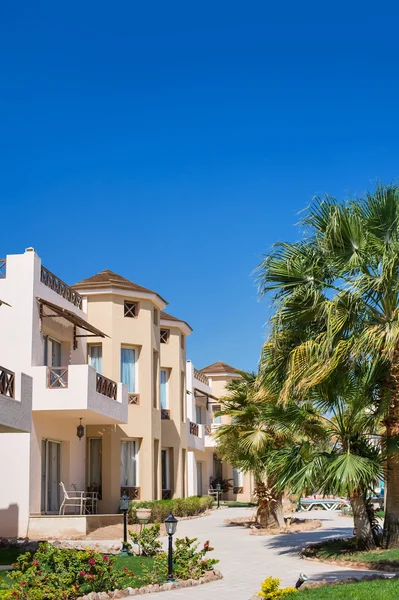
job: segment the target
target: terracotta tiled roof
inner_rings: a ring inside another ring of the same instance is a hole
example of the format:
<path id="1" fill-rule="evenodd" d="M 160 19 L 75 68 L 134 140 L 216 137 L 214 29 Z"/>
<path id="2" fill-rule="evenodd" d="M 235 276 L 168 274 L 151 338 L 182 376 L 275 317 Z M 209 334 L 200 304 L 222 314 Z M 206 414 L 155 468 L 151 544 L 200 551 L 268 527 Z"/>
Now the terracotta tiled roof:
<path id="1" fill-rule="evenodd" d="M 161 319 L 165 320 L 181 322 L 188 326 L 190 330 L 193 331 L 191 327 L 187 322 L 183 320 L 173 316 L 163 311 L 161 311 Z"/>
<path id="2" fill-rule="evenodd" d="M 83 280 L 71 286 L 75 289 L 83 289 L 92 290 L 106 288 L 110 287 L 120 289 L 124 289 L 138 292 L 154 294 L 158 296 L 166 305 L 168 303 L 159 294 L 149 289 L 137 284 L 126 278 L 108 269 L 106 269 L 93 276 Z"/>
<path id="3" fill-rule="evenodd" d="M 238 371 L 236 368 L 226 363 L 219 361 L 218 361 L 202 369 L 201 368 L 201 372 L 206 373 L 234 373 Z"/>

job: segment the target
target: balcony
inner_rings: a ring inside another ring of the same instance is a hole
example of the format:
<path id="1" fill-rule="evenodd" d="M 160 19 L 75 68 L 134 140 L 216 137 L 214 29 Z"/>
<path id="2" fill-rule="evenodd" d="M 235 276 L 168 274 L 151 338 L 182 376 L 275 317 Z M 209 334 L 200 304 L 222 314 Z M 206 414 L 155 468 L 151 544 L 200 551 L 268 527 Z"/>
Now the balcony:
<path id="1" fill-rule="evenodd" d="M 0 433 L 18 433 L 31 431 L 32 395 L 32 381 L 30 377 L 22 373 L 15 374 L 14 372 L 4 367 L 0 366 Z"/>
<path id="2" fill-rule="evenodd" d="M 216 442 L 215 438 L 213 434 L 218 428 L 221 424 L 217 424 L 213 423 L 214 424 L 206 424 L 205 427 L 205 447 L 214 447 L 216 446 Z"/>
<path id="3" fill-rule="evenodd" d="M 82 296 L 76 291 L 69 286 L 45 267 L 41 266 L 41 283 L 48 287 L 55 292 L 65 299 L 78 308 L 82 310 L 83 302 Z M 0 262 L 0 269 L 1 267 L 1 260 Z"/>
<path id="4" fill-rule="evenodd" d="M 81 365 L 70 365 L 62 367 L 51 367 L 41 366 L 32 368 L 34 382 L 33 411 L 62 411 L 66 415 L 83 419 L 86 425 L 91 424 L 101 424 L 126 423 L 128 418 L 128 395 L 126 387 L 122 383 L 117 383 L 97 373 L 91 366 L 85 364 Z"/>
<path id="5" fill-rule="evenodd" d="M 194 375 L 195 379 L 196 379 L 202 383 L 207 386 L 209 386 L 209 380 L 207 376 L 206 376 L 198 370 L 194 368 Z"/>
<path id="6" fill-rule="evenodd" d="M 195 423 L 191 421 L 188 421 L 188 449 L 193 450 L 204 451 L 205 445 L 204 434 L 204 430 L 205 426 L 200 424 Z"/>

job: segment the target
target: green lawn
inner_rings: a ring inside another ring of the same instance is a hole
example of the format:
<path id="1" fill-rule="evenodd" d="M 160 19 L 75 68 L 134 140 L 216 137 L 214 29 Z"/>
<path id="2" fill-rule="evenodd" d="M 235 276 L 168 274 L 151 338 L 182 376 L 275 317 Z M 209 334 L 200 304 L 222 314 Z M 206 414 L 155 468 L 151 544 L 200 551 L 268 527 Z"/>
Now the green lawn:
<path id="1" fill-rule="evenodd" d="M 368 567 L 375 569 L 381 568 L 381 564 L 388 565 L 394 568 L 399 568 L 399 549 L 364 551 L 358 551 L 354 546 L 354 541 L 337 540 L 339 541 L 326 542 L 323 546 L 315 548 L 313 556 L 320 559 L 327 560 L 342 560 L 350 562 L 361 562 L 366 563 Z"/>
<path id="2" fill-rule="evenodd" d="M 221 502 L 221 505 L 224 506 L 237 508 L 240 507 L 253 507 L 258 505 L 256 503 L 248 502 L 231 501 L 227 501 L 225 502 Z M 214 503 L 215 506 L 218 503 Z"/>
<path id="3" fill-rule="evenodd" d="M 300 594 L 295 593 L 284 596 L 284 600 L 365 600 L 397 600 L 399 597 L 399 579 L 384 581 L 380 580 L 349 584 L 339 585 L 334 585 L 300 591 Z"/>
<path id="4" fill-rule="evenodd" d="M 136 578 L 140 577 L 143 573 L 143 566 L 144 566 L 150 569 L 153 563 L 153 558 L 138 556 L 130 556 L 126 557 L 118 557 L 115 564 L 115 568 L 119 570 L 126 568 L 134 572 L 136 576 L 127 582 L 126 587 L 137 587 L 139 583 Z"/>

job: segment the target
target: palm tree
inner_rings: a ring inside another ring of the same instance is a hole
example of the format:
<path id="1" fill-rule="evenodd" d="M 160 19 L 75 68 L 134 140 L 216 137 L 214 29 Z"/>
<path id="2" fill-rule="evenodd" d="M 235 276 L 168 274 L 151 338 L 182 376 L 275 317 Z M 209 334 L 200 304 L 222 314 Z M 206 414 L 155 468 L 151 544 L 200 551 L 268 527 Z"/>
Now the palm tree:
<path id="1" fill-rule="evenodd" d="M 377 366 L 381 377 L 380 410 L 384 412 L 387 448 L 386 499 L 386 514 L 384 526 L 384 547 L 399 547 L 399 268 L 399 188 L 395 185 L 379 185 L 373 193 L 369 193 L 363 198 L 340 202 L 330 197 L 315 199 L 301 223 L 306 229 L 306 236 L 302 242 L 291 244 L 277 244 L 259 265 L 258 276 L 260 295 L 271 293 L 276 304 L 276 312 L 273 318 L 272 346 L 289 331 L 300 329 L 297 341 L 284 346 L 280 366 L 285 364 L 285 381 L 279 392 L 280 401 L 287 402 L 290 397 L 304 395 L 313 387 L 326 380 L 337 368 L 351 360 L 370 361 Z M 265 372 L 268 379 L 268 366 Z"/>
<path id="2" fill-rule="evenodd" d="M 297 433 L 299 422 L 301 426 L 301 431 L 313 431 L 314 436 L 321 430 L 315 417 L 313 407 L 309 405 L 304 407 L 291 402 L 286 406 L 280 405 L 270 399 L 259 401 L 257 397 L 257 379 L 254 373 L 241 372 L 241 379 L 233 381 L 227 385 L 228 395 L 221 399 L 222 407 L 220 414 L 230 417 L 230 423 L 219 427 L 216 435 L 218 443 L 218 452 L 235 467 L 254 474 L 258 498 L 257 520 L 262 527 L 284 526 L 282 502 L 282 491 L 277 484 L 277 474 L 267 466 L 267 456 L 270 451 L 292 445 L 295 440 L 299 440 Z"/>
<path id="3" fill-rule="evenodd" d="M 312 437 L 307 436 L 299 443 L 269 452 L 266 463 L 269 472 L 276 473 L 276 480 L 280 488 L 300 495 L 304 492 L 313 492 L 317 489 L 325 494 L 343 495 L 349 498 L 352 507 L 357 545 L 360 549 L 372 549 L 379 542 L 373 529 L 367 504 L 368 497 L 374 490 L 382 475 L 382 452 L 377 433 L 380 420 L 378 411 L 370 410 L 370 398 L 374 396 L 375 388 L 373 367 L 367 365 L 360 369 L 356 366 L 346 373 L 338 372 L 326 384 L 311 391 L 312 402 L 320 412 L 320 423 L 324 429 L 324 436 Z"/>

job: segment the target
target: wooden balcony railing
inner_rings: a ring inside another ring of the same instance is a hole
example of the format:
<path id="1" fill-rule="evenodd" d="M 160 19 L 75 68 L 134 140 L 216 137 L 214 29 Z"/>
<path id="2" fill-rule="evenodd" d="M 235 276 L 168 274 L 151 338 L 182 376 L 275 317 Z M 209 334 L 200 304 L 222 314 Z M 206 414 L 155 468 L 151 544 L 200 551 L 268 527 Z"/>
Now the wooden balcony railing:
<path id="1" fill-rule="evenodd" d="M 64 367 L 47 367 L 47 385 L 49 389 L 62 389 L 68 387 L 68 366 Z"/>
<path id="2" fill-rule="evenodd" d="M 243 486 L 234 486 L 233 489 L 233 493 L 236 494 L 240 494 L 244 493 L 244 489 Z"/>
<path id="3" fill-rule="evenodd" d="M 170 420 L 170 410 L 168 409 L 161 409 L 161 419 L 164 420 Z"/>
<path id="4" fill-rule="evenodd" d="M 129 500 L 140 500 L 140 487 L 132 486 L 125 486 L 120 488 L 120 492 L 121 496 L 124 494 L 128 495 Z"/>
<path id="5" fill-rule="evenodd" d="M 167 500 L 171 499 L 171 490 L 162 490 L 162 500 Z"/>
<path id="6" fill-rule="evenodd" d="M 190 434 L 191 434 L 198 437 L 199 433 L 199 425 L 190 421 L 189 428 Z"/>
<path id="7" fill-rule="evenodd" d="M 6 278 L 6 259 L 0 259 L 0 279 L 2 278 Z"/>
<path id="8" fill-rule="evenodd" d="M 5 368 L 0 366 L 0 394 L 8 397 L 14 399 L 15 397 L 15 373 Z"/>
<path id="9" fill-rule="evenodd" d="M 196 369 L 194 369 L 194 377 L 199 381 L 200 381 L 206 385 L 209 385 L 209 381 L 208 377 Z"/>
<path id="10" fill-rule="evenodd" d="M 137 393 L 128 393 L 128 404 L 136 405 L 140 405 L 140 395 Z"/>
<path id="11" fill-rule="evenodd" d="M 117 400 L 117 383 L 110 379 L 109 379 L 104 376 L 97 373 L 96 391 L 99 393 L 104 395 L 114 400 Z"/>
<path id="12" fill-rule="evenodd" d="M 44 267 L 42 265 L 41 270 L 41 282 L 71 303 L 78 308 L 82 309 L 83 300 L 81 295 L 70 287 L 64 282 Z"/>
<path id="13" fill-rule="evenodd" d="M 206 424 L 204 425 L 205 435 L 211 435 L 212 433 L 212 426 L 210 424 Z"/>

